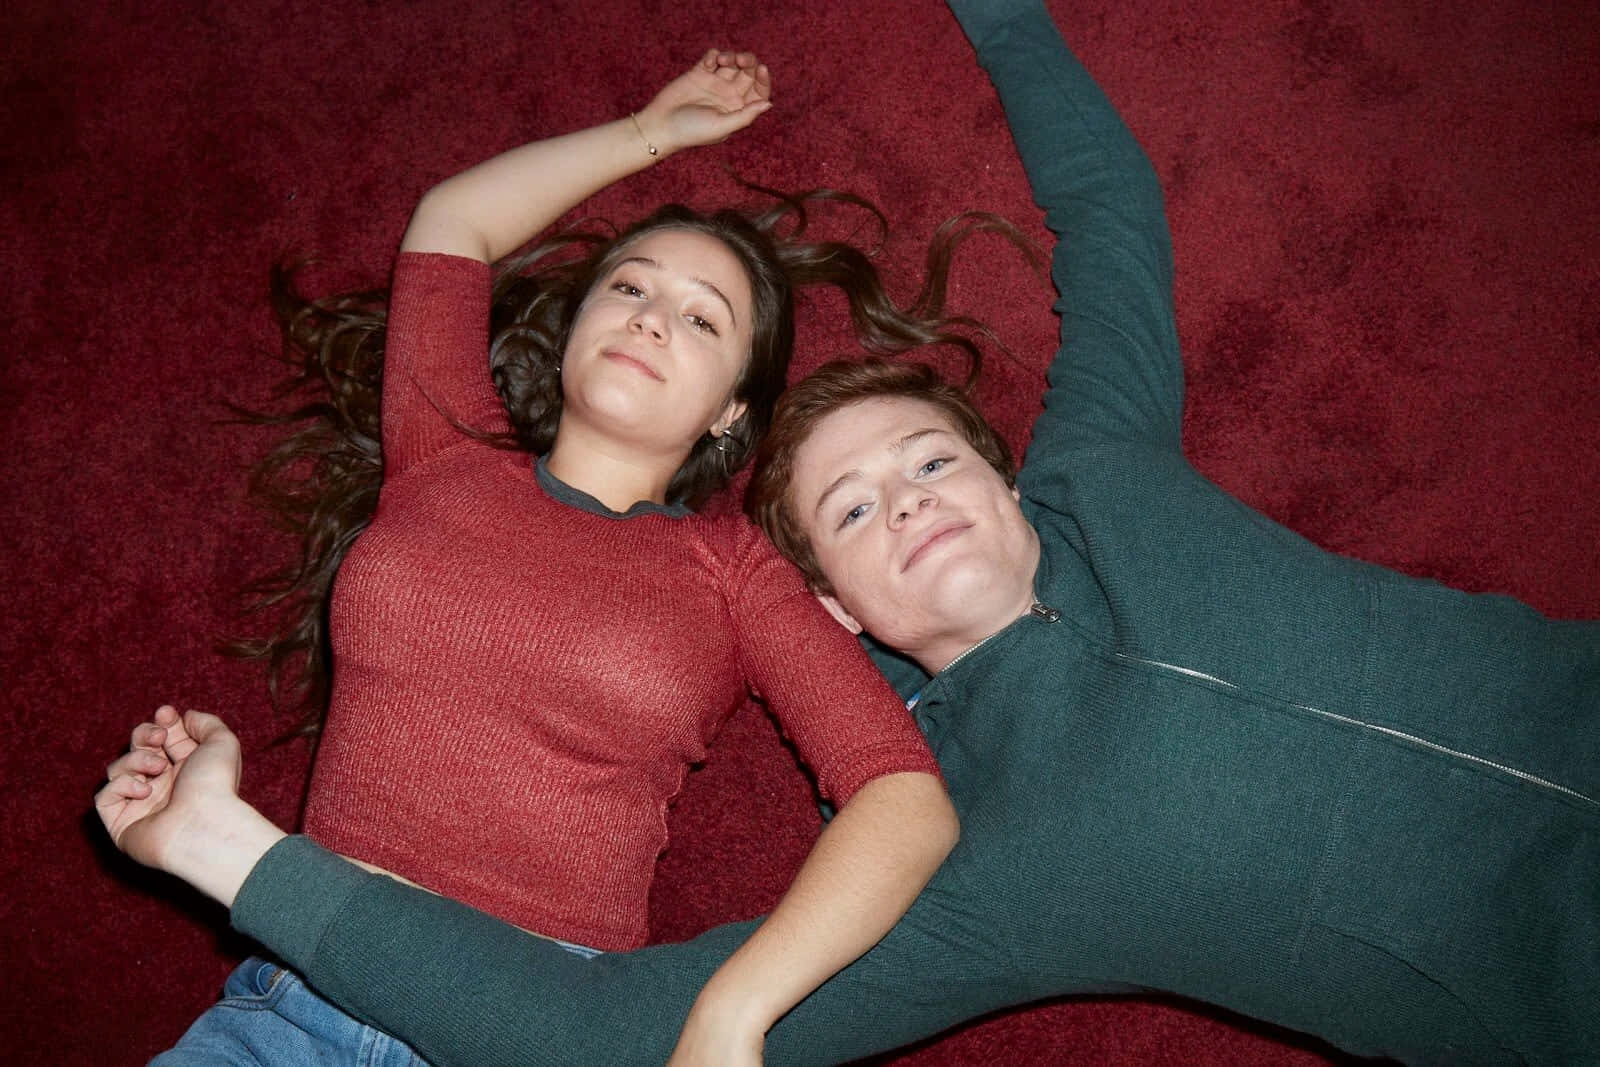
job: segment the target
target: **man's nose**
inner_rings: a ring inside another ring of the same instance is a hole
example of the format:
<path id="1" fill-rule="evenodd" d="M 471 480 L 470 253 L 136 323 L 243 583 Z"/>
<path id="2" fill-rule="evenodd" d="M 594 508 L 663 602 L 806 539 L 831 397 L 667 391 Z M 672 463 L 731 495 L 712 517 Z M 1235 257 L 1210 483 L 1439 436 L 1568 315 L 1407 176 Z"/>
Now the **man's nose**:
<path id="1" fill-rule="evenodd" d="M 896 491 L 891 498 L 890 506 L 887 510 L 892 526 L 897 527 L 903 524 L 918 512 L 936 504 L 936 495 L 926 487 L 913 482 L 907 482 Z"/>

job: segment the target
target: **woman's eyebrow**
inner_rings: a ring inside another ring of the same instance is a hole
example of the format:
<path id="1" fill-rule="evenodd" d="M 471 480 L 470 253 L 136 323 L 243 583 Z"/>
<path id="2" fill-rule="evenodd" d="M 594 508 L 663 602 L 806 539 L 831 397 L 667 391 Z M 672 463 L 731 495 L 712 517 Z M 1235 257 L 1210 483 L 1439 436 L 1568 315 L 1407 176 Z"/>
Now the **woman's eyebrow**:
<path id="1" fill-rule="evenodd" d="M 726 296 L 716 285 L 697 276 L 691 275 L 687 279 L 695 285 L 708 291 L 718 298 L 726 307 L 734 326 L 738 325 L 737 315 L 730 300 Z M 613 269 L 617 269 L 630 264 L 639 264 L 659 271 L 665 269 L 663 265 L 657 261 L 648 257 L 640 256 L 631 256 L 618 262 Z"/>

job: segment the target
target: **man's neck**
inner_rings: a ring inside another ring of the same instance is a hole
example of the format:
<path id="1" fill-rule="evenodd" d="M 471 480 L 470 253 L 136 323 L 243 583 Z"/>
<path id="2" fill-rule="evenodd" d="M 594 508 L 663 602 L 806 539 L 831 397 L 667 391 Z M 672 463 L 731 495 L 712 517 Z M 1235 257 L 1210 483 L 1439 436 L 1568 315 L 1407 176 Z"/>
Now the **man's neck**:
<path id="1" fill-rule="evenodd" d="M 1019 589 L 1014 596 L 1007 598 L 997 610 L 988 614 L 986 623 L 976 623 L 960 632 L 934 637 L 923 648 L 902 650 L 932 675 L 936 675 L 967 654 L 1030 612 L 1036 603 L 1031 577 L 1024 590 Z"/>

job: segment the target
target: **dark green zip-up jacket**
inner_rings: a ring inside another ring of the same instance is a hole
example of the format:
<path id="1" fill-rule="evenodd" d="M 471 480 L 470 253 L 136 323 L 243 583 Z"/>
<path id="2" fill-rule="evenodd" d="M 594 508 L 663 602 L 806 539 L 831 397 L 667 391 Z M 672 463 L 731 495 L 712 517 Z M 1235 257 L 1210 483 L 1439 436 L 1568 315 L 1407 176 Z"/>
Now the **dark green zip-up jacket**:
<path id="1" fill-rule="evenodd" d="M 1179 448 L 1182 374 L 1171 304 L 1170 253 L 1157 181 L 1141 151 L 1033 0 L 989 4 L 953 3 L 1000 94 L 1038 202 L 1061 240 L 1054 260 L 1063 342 L 1018 487 L 1043 548 L 1033 611 L 926 681 L 899 668 L 962 816 L 963 840 L 907 916 L 879 945 L 790 1013 L 768 1036 L 770 1063 L 836 1062 L 906 1043 L 998 1007 L 1059 994 L 1160 990 L 1190 996 L 1324 1038 L 1345 1050 L 1418 1062 L 1600 1063 L 1600 625 L 1551 622 L 1510 598 L 1465 594 L 1326 553 L 1231 498 L 1191 468 Z M 354 869 L 293 837 L 258 864 L 235 903 L 234 919 L 349 1010 L 406 1039 L 437 1064 L 663 1062 L 700 984 L 748 933 L 749 923 L 717 929 L 689 943 L 585 961 L 455 904 Z"/>

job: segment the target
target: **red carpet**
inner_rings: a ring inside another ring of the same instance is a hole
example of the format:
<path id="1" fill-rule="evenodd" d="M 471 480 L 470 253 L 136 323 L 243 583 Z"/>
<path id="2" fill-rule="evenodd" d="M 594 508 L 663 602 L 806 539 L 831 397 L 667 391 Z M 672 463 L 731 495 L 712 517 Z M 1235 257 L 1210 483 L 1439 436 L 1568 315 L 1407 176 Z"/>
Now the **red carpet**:
<path id="1" fill-rule="evenodd" d="M 259 671 L 216 656 L 213 643 L 238 628 L 231 591 L 284 557 L 289 547 L 245 501 L 243 470 L 269 436 L 220 424 L 226 399 L 262 403 L 277 376 L 264 294 L 267 265 L 286 251 L 320 253 L 319 285 L 381 280 L 413 199 L 436 179 L 518 141 L 627 113 L 713 41 L 757 49 L 775 70 L 777 109 L 729 145 L 676 159 L 597 200 L 591 211 L 624 220 L 669 197 L 710 205 L 738 195 L 724 168 L 777 187 L 837 185 L 874 197 L 896 226 L 884 261 L 909 297 L 924 240 L 939 220 L 962 208 L 996 210 L 1043 234 L 993 97 L 952 17 L 928 0 L 864 4 L 562 3 L 102 4 L 21 0 L 0 17 L 4 54 L 4 320 L 0 532 L 7 605 L 0 631 L 9 732 L 0 895 L 0 1060 L 44 1064 L 141 1064 L 210 1003 L 242 945 L 217 909 L 112 859 L 86 814 L 100 775 L 136 719 L 166 699 L 225 712 L 247 744 L 246 794 L 283 823 L 293 822 L 308 762 L 305 746 L 266 747 L 288 723 L 270 710 Z M 1054 3 L 1062 27 L 1145 143 L 1168 186 L 1190 381 L 1188 443 L 1198 465 L 1239 496 L 1329 548 L 1465 587 L 1510 592 L 1557 616 L 1600 616 L 1600 472 L 1594 439 L 1600 404 L 1600 21 L 1591 2 L 1364 0 L 1161 0 L 1137 6 Z M 757 713 L 738 718 L 680 802 L 653 912 L 662 938 L 768 906 L 814 832 L 806 786 Z M 1245 1025 L 1165 1004 L 1097 1001 L 1027 1010 L 969 1028 L 907 1056 L 907 1063 L 1316 1063 L 1319 1055 Z M 987 317 L 1018 355 L 992 358 L 979 398 L 1013 440 L 1023 441 L 1055 334 L 1048 290 L 999 242 L 970 249 L 954 292 L 955 305 Z M 811 305 L 801 371 L 846 347 L 836 305 Z"/>

